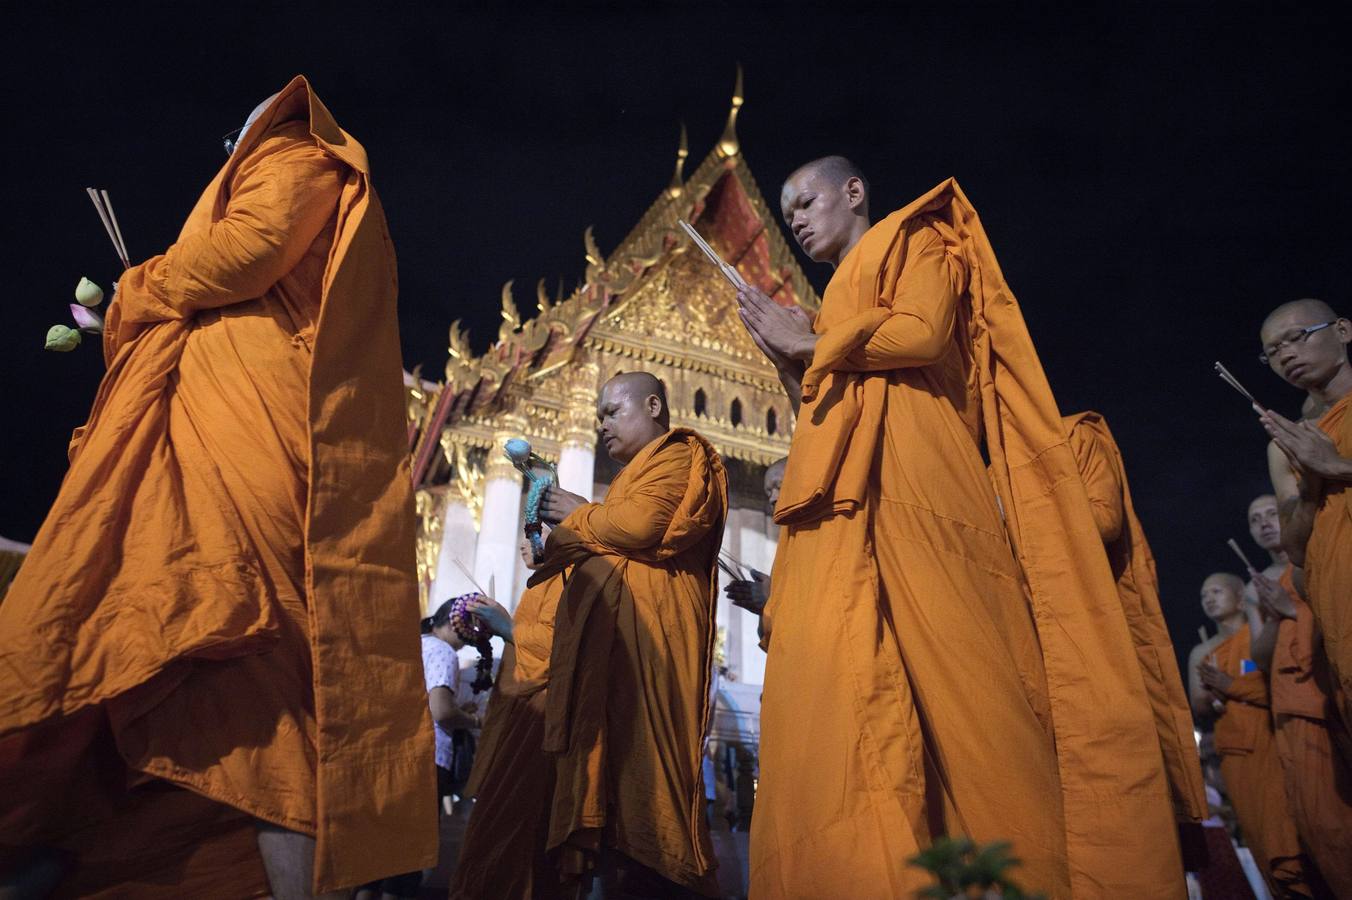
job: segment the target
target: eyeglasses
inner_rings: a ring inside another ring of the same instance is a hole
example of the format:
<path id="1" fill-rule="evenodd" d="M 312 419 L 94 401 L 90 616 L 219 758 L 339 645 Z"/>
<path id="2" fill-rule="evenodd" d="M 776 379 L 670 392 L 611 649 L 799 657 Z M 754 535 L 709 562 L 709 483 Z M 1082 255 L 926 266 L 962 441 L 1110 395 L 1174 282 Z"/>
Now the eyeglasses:
<path id="1" fill-rule="evenodd" d="M 224 135 L 222 139 L 225 151 L 227 156 L 232 155 L 244 130 L 244 125 Z"/>
<path id="2" fill-rule="evenodd" d="M 1258 357 L 1260 364 L 1267 366 L 1286 346 L 1304 343 L 1312 335 L 1337 323 L 1338 319 L 1305 327 L 1290 333 L 1285 337 L 1265 346 Z"/>

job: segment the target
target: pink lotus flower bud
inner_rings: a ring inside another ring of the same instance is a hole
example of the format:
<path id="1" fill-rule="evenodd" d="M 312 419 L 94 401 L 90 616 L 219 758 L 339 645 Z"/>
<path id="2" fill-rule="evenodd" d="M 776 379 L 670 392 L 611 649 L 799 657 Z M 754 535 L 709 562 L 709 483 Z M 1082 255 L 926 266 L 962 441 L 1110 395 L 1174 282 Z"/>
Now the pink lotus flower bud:
<path id="1" fill-rule="evenodd" d="M 70 304 L 70 309 L 74 320 L 79 330 L 91 333 L 101 334 L 103 330 L 103 319 L 97 312 L 77 304 Z"/>

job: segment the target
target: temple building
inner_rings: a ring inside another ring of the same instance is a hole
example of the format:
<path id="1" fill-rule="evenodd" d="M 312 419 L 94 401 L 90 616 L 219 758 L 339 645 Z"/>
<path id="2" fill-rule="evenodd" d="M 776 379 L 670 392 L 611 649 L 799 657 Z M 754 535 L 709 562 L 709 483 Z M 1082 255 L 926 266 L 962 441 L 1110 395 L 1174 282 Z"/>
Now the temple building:
<path id="1" fill-rule="evenodd" d="M 665 382 L 673 424 L 695 428 L 713 443 L 728 467 L 731 508 L 722 547 L 740 563 L 769 572 L 778 531 L 768 517 L 761 483 L 766 465 L 787 454 L 794 418 L 777 376 L 737 319 L 735 292 L 679 227 L 678 219 L 689 221 L 742 276 L 779 302 L 815 310 L 820 302 L 795 259 L 742 154 L 735 126 L 742 98 L 740 71 L 726 127 L 719 141 L 687 179 L 684 170 L 688 153 L 684 128 L 671 181 L 614 250 L 603 255 L 588 228 L 584 236 L 585 268 L 580 285 L 567 296 L 549 294 L 543 279 L 536 285 L 533 314 L 524 316 L 510 280 L 501 289 L 501 325 L 492 347 L 476 357 L 459 322 L 452 323 L 444 382 L 432 383 L 413 373 L 407 378 L 410 446 L 420 528 L 418 562 L 425 608 L 481 585 L 511 609 L 528 576 L 516 553 L 523 525 L 523 478 L 503 454 L 504 441 L 523 436 L 541 456 L 557 464 L 561 487 L 589 498 L 601 496 L 618 467 L 596 449 L 595 408 L 599 387 L 621 371 L 648 371 Z M 728 679 L 749 689 L 763 682 L 764 655 L 758 646 L 756 619 L 721 596 L 717 613 L 720 658 Z"/>

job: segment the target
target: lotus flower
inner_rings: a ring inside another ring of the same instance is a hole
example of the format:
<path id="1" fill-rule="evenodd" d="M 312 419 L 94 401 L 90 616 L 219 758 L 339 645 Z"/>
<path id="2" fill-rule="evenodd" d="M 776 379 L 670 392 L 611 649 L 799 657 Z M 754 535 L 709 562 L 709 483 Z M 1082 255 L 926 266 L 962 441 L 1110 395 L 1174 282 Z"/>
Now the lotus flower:
<path id="1" fill-rule="evenodd" d="M 104 321 L 96 310 L 89 309 L 77 304 L 70 304 L 70 309 L 74 320 L 79 330 L 91 333 L 102 334 Z"/>
<path id="2" fill-rule="evenodd" d="M 84 307 L 96 307 L 103 301 L 104 294 L 101 288 L 95 283 L 82 276 L 75 290 L 75 299 Z"/>
<path id="3" fill-rule="evenodd" d="M 48 330 L 44 349 L 57 352 L 68 352 L 74 350 L 81 342 L 81 335 L 79 331 L 64 325 L 54 325 Z"/>

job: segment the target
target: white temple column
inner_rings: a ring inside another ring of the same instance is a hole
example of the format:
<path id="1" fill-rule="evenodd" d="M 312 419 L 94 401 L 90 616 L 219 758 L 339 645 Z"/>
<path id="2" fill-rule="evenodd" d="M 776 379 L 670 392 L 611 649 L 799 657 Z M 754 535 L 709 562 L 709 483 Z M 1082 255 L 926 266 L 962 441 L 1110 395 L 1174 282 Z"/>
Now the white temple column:
<path id="1" fill-rule="evenodd" d="M 515 608 L 517 597 L 515 577 L 518 540 L 521 533 L 522 476 L 505 457 L 502 447 L 507 439 L 521 436 L 525 425 L 509 415 L 502 418 L 503 429 L 495 433 L 486 464 L 483 508 L 473 567 L 475 578 L 485 590 L 495 591 L 497 600 L 510 610 Z"/>
<path id="2" fill-rule="evenodd" d="M 596 438 L 595 420 L 599 370 L 595 362 L 584 362 L 574 367 L 566 393 L 567 404 L 563 417 L 564 425 L 558 469 L 559 483 L 562 488 L 590 500 L 594 498 Z"/>
<path id="3" fill-rule="evenodd" d="M 436 576 L 431 586 L 428 615 L 448 599 L 476 590 L 457 564 L 457 560 L 466 567 L 472 569 L 476 556 L 477 530 L 473 512 L 469 504 L 464 498 L 453 493 L 447 497 L 443 519 L 442 540 Z"/>

